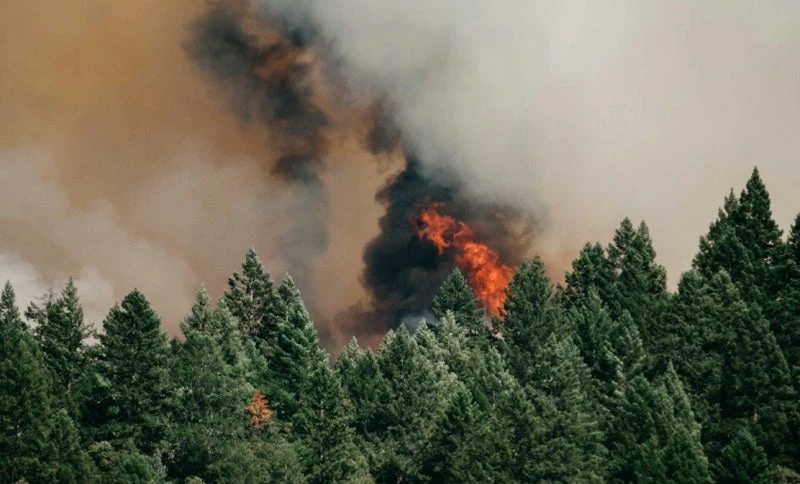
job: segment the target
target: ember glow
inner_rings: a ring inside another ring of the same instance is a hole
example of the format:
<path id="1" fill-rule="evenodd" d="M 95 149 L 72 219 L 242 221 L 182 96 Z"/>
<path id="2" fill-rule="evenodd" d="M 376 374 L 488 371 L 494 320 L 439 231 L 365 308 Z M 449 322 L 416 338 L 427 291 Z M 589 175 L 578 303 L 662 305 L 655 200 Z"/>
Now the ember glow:
<path id="1" fill-rule="evenodd" d="M 441 255 L 448 249 L 454 250 L 455 262 L 466 275 L 476 296 L 491 315 L 498 316 L 506 297 L 506 289 L 513 274 L 512 268 L 502 262 L 497 252 L 477 239 L 474 230 L 466 224 L 448 215 L 441 214 L 438 210 L 443 204 L 433 204 L 423 209 L 419 216 L 417 235 L 433 243 Z"/>

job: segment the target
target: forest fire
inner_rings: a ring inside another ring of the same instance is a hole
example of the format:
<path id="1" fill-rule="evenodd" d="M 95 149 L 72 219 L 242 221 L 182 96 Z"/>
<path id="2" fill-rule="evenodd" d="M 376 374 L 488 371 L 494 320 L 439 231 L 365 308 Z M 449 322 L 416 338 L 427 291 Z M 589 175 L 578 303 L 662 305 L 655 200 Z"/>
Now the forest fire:
<path id="1" fill-rule="evenodd" d="M 505 300 L 507 286 L 513 274 L 512 268 L 502 262 L 497 251 L 477 240 L 474 230 L 468 225 L 448 215 L 441 214 L 438 210 L 444 204 L 434 203 L 423 209 L 418 218 L 417 235 L 433 243 L 441 255 L 447 249 L 453 248 L 455 262 L 466 275 L 477 297 L 492 316 L 498 316 Z"/>

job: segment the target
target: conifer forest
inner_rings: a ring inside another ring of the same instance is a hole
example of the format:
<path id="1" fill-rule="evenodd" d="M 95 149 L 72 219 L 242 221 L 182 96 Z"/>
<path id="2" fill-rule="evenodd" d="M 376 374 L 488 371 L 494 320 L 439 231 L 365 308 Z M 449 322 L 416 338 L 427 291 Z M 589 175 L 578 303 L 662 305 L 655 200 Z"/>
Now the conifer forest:
<path id="1" fill-rule="evenodd" d="M 624 219 L 609 242 L 585 244 L 561 283 L 551 282 L 539 257 L 528 258 L 515 268 L 498 314 L 489 318 L 465 276 L 455 269 L 438 290 L 426 321 L 390 330 L 376 349 L 363 349 L 355 339 L 334 358 L 321 345 L 316 328 L 291 277 L 274 278 L 252 249 L 229 279 L 226 293 L 215 302 L 202 287 L 180 325 L 182 336 L 169 339 L 146 294 L 134 289 L 113 307 L 95 333 L 82 314 L 81 296 L 72 282 L 28 307 L 19 307 L 11 284 L 5 284 L 0 304 L 0 483 L 362 483 L 571 482 L 734 483 L 800 482 L 800 216 L 786 234 L 774 221 L 768 192 L 756 169 L 742 191 L 727 195 L 675 292 L 667 289 L 665 269 L 658 263 L 647 224 Z"/>

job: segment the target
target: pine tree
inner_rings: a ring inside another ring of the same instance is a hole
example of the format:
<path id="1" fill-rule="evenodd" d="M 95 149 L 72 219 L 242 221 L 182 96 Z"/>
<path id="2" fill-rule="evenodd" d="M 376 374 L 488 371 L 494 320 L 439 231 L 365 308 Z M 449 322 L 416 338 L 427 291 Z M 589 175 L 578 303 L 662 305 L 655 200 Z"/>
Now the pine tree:
<path id="1" fill-rule="evenodd" d="M 0 355 L 4 358 L 0 362 L 0 479 L 4 482 L 16 482 L 22 480 L 33 483 L 46 482 L 90 482 L 94 480 L 94 474 L 87 456 L 79 447 L 78 436 L 73 423 L 65 411 L 58 410 L 52 393 L 51 380 L 46 368 L 41 350 L 23 322 L 16 305 L 14 290 L 7 282 L 0 296 Z"/>
<path id="2" fill-rule="evenodd" d="M 45 362 L 52 377 L 55 393 L 64 396 L 66 406 L 72 416 L 78 416 L 78 406 L 75 395 L 79 381 L 86 369 L 86 361 L 84 340 L 91 335 L 91 329 L 84 321 L 82 309 L 74 282 L 70 279 L 58 299 L 50 295 L 42 307 L 33 304 L 26 310 L 26 317 L 36 323 L 36 337 L 44 355 Z"/>
<path id="3" fill-rule="evenodd" d="M 738 198 L 732 193 L 725 199 L 724 207 L 720 210 L 718 219 L 710 226 L 709 233 L 700 240 L 700 250 L 693 263 L 696 270 L 707 279 L 721 270 L 725 270 L 739 289 L 747 302 L 758 304 L 762 309 L 766 309 L 781 286 L 776 275 L 776 270 L 782 266 L 786 252 L 781 239 L 782 232 L 772 218 L 770 197 L 756 167 L 747 183 L 746 187 Z"/>
<path id="4" fill-rule="evenodd" d="M 508 372 L 497 350 L 493 347 L 473 346 L 455 319 L 453 312 L 448 311 L 441 320 L 436 336 L 432 342 L 428 336 L 433 334 L 425 328 L 418 330 L 415 337 L 421 349 L 429 360 L 445 364 L 459 379 L 463 386 L 453 395 L 438 432 L 431 445 L 431 451 L 423 466 L 423 473 L 434 482 L 462 482 L 470 479 L 483 482 L 510 481 L 515 466 L 510 462 L 523 452 L 515 452 L 514 446 L 520 442 L 513 440 L 513 416 L 521 409 L 512 398 L 512 392 L 523 392 L 518 383 Z"/>
<path id="5" fill-rule="evenodd" d="M 694 406 L 704 430 L 703 440 L 708 454 L 712 461 L 719 456 L 721 443 L 745 424 L 752 424 L 757 439 L 770 456 L 788 464 L 795 460 L 796 452 L 790 432 L 797 427 L 798 416 L 796 391 L 792 388 L 790 373 L 782 353 L 758 307 L 749 307 L 727 273 L 722 272 L 707 280 L 689 275 L 685 276 L 674 304 L 674 317 L 684 319 L 677 326 L 691 328 L 682 343 L 683 351 L 680 359 L 674 360 L 679 374 L 685 378 L 694 398 Z"/>
<path id="6" fill-rule="evenodd" d="M 502 315 L 504 320 L 497 325 L 502 333 L 504 353 L 510 369 L 523 385 L 530 381 L 533 361 L 536 362 L 536 354 L 550 335 L 563 329 L 563 318 L 557 307 L 551 303 L 553 292 L 552 284 L 545 274 L 543 263 L 539 257 L 523 261 L 510 281 Z"/>
<path id="7" fill-rule="evenodd" d="M 657 331 L 658 315 L 667 300 L 666 283 L 666 270 L 655 262 L 656 255 L 647 225 L 643 222 L 635 230 L 630 220 L 625 218 L 615 233 L 613 243 L 608 247 L 609 260 L 614 267 L 617 274 L 616 294 L 618 298 L 618 313 L 611 315 L 616 318 L 622 317 L 622 311 L 628 311 L 641 331 L 644 342 L 649 347 L 655 344 L 655 335 Z"/>
<path id="8" fill-rule="evenodd" d="M 370 426 L 364 429 L 357 425 L 359 435 L 365 442 L 365 453 L 369 461 L 371 473 L 378 482 L 416 481 L 423 478 L 425 463 L 430 455 L 430 444 L 439 431 L 439 424 L 445 413 L 458 386 L 456 376 L 449 372 L 445 364 L 431 360 L 424 355 L 418 344 L 402 326 L 399 330 L 388 332 L 375 360 L 381 376 L 365 394 L 350 396 L 357 405 L 364 405 L 372 411 Z"/>
<path id="9" fill-rule="evenodd" d="M 697 425 L 691 418 L 691 409 L 686 407 L 687 398 L 680 384 L 674 381 L 674 372 L 665 376 L 665 385 L 653 385 L 642 376 L 632 379 L 614 412 L 612 427 L 609 433 L 610 450 L 613 457 L 612 467 L 614 480 L 625 482 L 639 482 L 706 483 L 711 481 L 708 466 L 697 432 Z"/>
<path id="10" fill-rule="evenodd" d="M 298 439 L 297 451 L 304 465 L 306 477 L 309 483 L 350 482 L 372 482 L 368 469 L 367 461 L 356 444 L 355 434 L 351 425 L 351 415 L 345 407 L 345 394 L 336 373 L 327 365 L 319 365 L 313 369 L 303 390 L 304 405 L 299 409 L 292 420 L 292 431 Z"/>
<path id="11" fill-rule="evenodd" d="M 481 307 L 466 279 L 457 267 L 445 281 L 434 298 L 432 304 L 432 313 L 440 320 L 445 317 L 447 311 L 452 311 L 458 324 L 462 326 L 472 340 L 484 346 L 492 339 L 489 329 L 484 322 L 485 311 Z"/>
<path id="12" fill-rule="evenodd" d="M 579 305 L 570 311 L 569 318 L 574 329 L 574 341 L 602 392 L 606 397 L 623 391 L 627 381 L 644 372 L 647 366 L 647 356 L 636 325 L 628 312 L 624 311 L 618 321 L 612 320 L 596 292 L 592 289 Z"/>
<path id="13" fill-rule="evenodd" d="M 298 291 L 291 277 L 287 275 L 282 282 L 278 291 L 280 295 L 286 316 L 279 327 L 280 334 L 268 363 L 269 371 L 268 393 L 276 411 L 281 418 L 289 421 L 300 408 L 303 388 L 308 387 L 307 382 L 313 371 L 323 365 L 328 365 L 327 355 L 320 347 L 317 333 Z"/>
<path id="14" fill-rule="evenodd" d="M 241 332 L 243 336 L 257 339 L 259 346 L 263 345 L 264 351 L 269 351 L 276 344 L 279 334 L 279 322 L 284 316 L 282 304 L 268 272 L 266 272 L 254 249 L 250 248 L 247 253 L 240 273 L 236 272 L 228 280 L 228 289 L 224 297 L 226 305 L 239 322 Z"/>
<path id="15" fill-rule="evenodd" d="M 175 391 L 172 402 L 169 431 L 166 437 L 171 457 L 168 465 L 170 477 L 177 478 L 200 477 L 205 479 L 209 477 L 208 466 L 228 456 L 226 450 L 228 446 L 244 439 L 248 417 L 244 409 L 248 399 L 255 391 L 246 381 L 242 372 L 227 363 L 217 342 L 209 335 L 187 326 L 186 338 L 171 361 L 170 374 Z"/>
<path id="16" fill-rule="evenodd" d="M 764 484 L 776 482 L 776 478 L 771 467 L 766 454 L 749 431 L 742 429 L 730 443 L 723 448 L 719 462 L 715 467 L 715 478 L 720 482 L 735 484 Z"/>
<path id="17" fill-rule="evenodd" d="M 100 335 L 100 357 L 98 368 L 101 399 L 97 409 L 103 414 L 89 416 L 96 419 L 95 439 L 117 441 L 131 438 L 138 448 L 146 453 L 152 451 L 161 439 L 168 414 L 166 405 L 168 397 L 168 363 L 170 348 L 166 336 L 160 328 L 161 321 L 141 291 L 134 290 L 125 297 L 120 304 L 113 307 L 104 321 L 104 333 Z"/>
<path id="18" fill-rule="evenodd" d="M 773 303 L 767 309 L 767 316 L 770 321 L 772 330 L 780 347 L 783 351 L 789 365 L 796 372 L 800 372 L 800 309 L 800 256 L 800 214 L 798 214 L 791 228 L 786 244 L 786 253 L 781 266 L 776 269 L 776 281 L 781 287 L 776 290 L 778 294 Z"/>
<path id="19" fill-rule="evenodd" d="M 612 314 L 619 314 L 619 297 L 616 284 L 617 277 L 613 264 L 608 258 L 604 249 L 599 243 L 591 244 L 587 243 L 582 249 L 578 257 L 572 263 L 572 271 L 567 273 L 565 277 L 566 286 L 564 290 L 564 296 L 569 306 L 574 307 L 585 304 L 586 300 L 595 296 L 608 308 Z"/>
<path id="20" fill-rule="evenodd" d="M 317 332 L 306 310 L 300 294 L 291 278 L 287 274 L 278 290 L 286 315 L 279 328 L 280 332 L 269 366 L 270 375 L 268 393 L 279 418 L 291 425 L 296 452 L 300 456 L 305 475 L 312 482 L 363 481 L 367 473 L 366 462 L 355 443 L 355 435 L 350 426 L 351 415 L 346 411 L 344 393 L 337 375 L 330 367 L 327 353 L 320 348 Z"/>
<path id="21" fill-rule="evenodd" d="M 530 389 L 533 402 L 544 426 L 543 438 L 537 451 L 536 481 L 579 482 L 602 482 L 605 473 L 604 464 L 607 452 L 603 444 L 604 437 L 600 425 L 600 407 L 592 398 L 590 372 L 570 338 L 559 339 L 552 333 L 539 354 L 534 369 Z"/>

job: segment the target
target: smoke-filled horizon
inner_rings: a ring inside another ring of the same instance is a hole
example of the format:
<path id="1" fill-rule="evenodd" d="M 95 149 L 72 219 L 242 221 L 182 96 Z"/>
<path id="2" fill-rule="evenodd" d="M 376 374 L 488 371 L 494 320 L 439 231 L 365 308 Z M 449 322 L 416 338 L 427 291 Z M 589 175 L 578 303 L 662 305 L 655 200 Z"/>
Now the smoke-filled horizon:
<path id="1" fill-rule="evenodd" d="M 248 246 L 255 246 L 276 279 L 285 271 L 297 272 L 316 314 L 333 325 L 323 329 L 334 344 L 342 344 L 364 322 L 335 326 L 346 307 L 375 296 L 362 288 L 369 251 L 382 237 L 378 219 L 389 212 L 376 191 L 388 181 L 387 158 L 401 169 L 395 142 L 414 152 L 425 180 L 458 185 L 461 196 L 480 206 L 508 205 L 537 221 L 534 247 L 558 279 L 585 241 L 606 241 L 623 216 L 648 221 L 659 256 L 673 282 L 687 265 L 729 187 L 741 187 L 756 164 L 771 191 L 776 219 L 785 229 L 800 206 L 799 142 L 794 134 L 800 122 L 800 5 L 793 1 L 661 2 L 492 2 L 353 0 L 261 0 L 283 30 L 270 29 L 249 12 L 242 13 L 245 38 L 208 6 L 185 0 L 123 4 L 66 0 L 52 16 L 37 2 L 8 2 L 0 7 L 4 54 L 0 63 L 0 214 L 0 279 L 11 279 L 25 302 L 74 275 L 92 320 L 99 321 L 112 303 L 137 286 L 151 298 L 172 334 L 201 282 L 219 297 L 229 274 L 237 269 Z M 335 90 L 323 80 L 331 72 L 339 81 Z M 380 117 L 372 115 L 380 99 Z"/>

